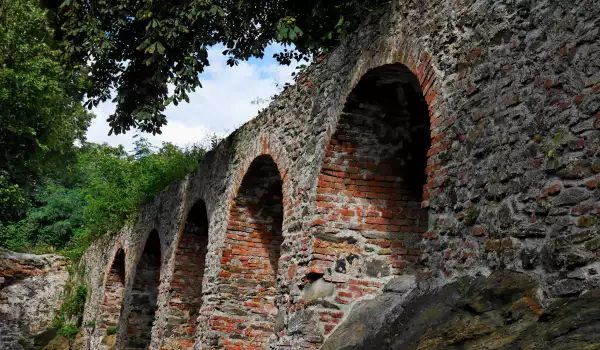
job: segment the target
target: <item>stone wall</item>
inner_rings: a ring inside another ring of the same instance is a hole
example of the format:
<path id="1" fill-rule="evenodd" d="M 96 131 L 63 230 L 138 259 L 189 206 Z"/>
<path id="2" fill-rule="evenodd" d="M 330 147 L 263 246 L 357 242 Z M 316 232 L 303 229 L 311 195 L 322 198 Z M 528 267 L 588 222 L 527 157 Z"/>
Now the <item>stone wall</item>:
<path id="1" fill-rule="evenodd" d="M 501 270 L 522 273 L 535 287 L 526 294 L 539 309 L 552 308 L 557 298 L 575 298 L 600 287 L 600 189 L 600 8 L 597 1 L 430 0 L 418 2 L 398 1 L 375 23 L 366 23 L 359 32 L 304 73 L 266 109 L 219 144 L 189 176 L 165 190 L 141 210 L 135 224 L 99 241 L 85 253 L 86 277 L 93 291 L 86 307 L 85 320 L 99 322 L 109 270 L 120 248 L 125 254 L 124 304 L 119 314 L 116 348 L 124 348 L 128 336 L 127 321 L 138 307 L 135 284 L 149 234 L 156 231 L 160 244 L 160 275 L 150 341 L 151 349 L 208 348 L 321 348 L 354 321 L 364 304 L 394 290 L 394 303 L 378 303 L 383 312 L 410 310 L 404 303 L 432 293 L 441 293 L 465 278 L 480 281 Z M 203 231 L 191 249 L 187 246 L 192 207 L 203 202 L 207 220 L 199 219 Z M 93 349 L 109 348 L 105 332 L 98 326 L 89 340 Z"/>
<path id="2" fill-rule="evenodd" d="M 67 270 L 68 262 L 66 258 L 55 255 L 45 255 L 23 254 L 0 250 L 0 349 L 12 349 L 16 350 L 32 348 L 34 337 L 42 335 L 49 327 L 60 309 L 61 297 L 69 275 Z"/>

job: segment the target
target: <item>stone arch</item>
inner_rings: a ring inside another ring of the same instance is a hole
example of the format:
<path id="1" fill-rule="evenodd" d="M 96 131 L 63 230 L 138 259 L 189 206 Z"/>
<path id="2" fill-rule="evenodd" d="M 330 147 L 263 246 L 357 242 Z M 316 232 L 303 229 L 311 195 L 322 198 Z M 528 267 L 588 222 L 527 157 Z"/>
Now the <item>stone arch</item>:
<path id="1" fill-rule="evenodd" d="M 225 315 L 211 317 L 212 329 L 222 332 L 221 345 L 227 346 L 232 345 L 247 348 L 263 348 L 274 334 L 277 311 L 276 299 L 278 267 L 282 240 L 283 204 L 282 179 L 276 163 L 270 155 L 260 155 L 254 159 L 244 176 L 237 193 L 230 206 L 229 219 L 221 263 L 220 281 L 221 296 L 224 303 L 217 308 Z"/>
<path id="2" fill-rule="evenodd" d="M 141 256 L 137 266 L 131 292 L 131 296 L 129 308 L 128 323 L 125 345 L 125 349 L 147 349 L 150 344 L 151 338 L 151 332 L 157 306 L 158 289 L 160 282 L 161 255 L 161 241 L 157 230 L 152 230 L 147 239 Z"/>
<path id="3" fill-rule="evenodd" d="M 118 325 L 120 316 L 122 311 L 122 307 L 125 287 L 125 278 L 126 274 L 125 263 L 125 252 L 122 248 L 118 248 L 113 258 L 112 263 L 106 275 L 103 300 L 102 317 L 102 322 L 101 326 L 106 332 L 109 328 L 116 329 Z"/>
<path id="4" fill-rule="evenodd" d="M 329 141 L 318 179 L 316 202 L 317 219 L 313 223 L 314 242 L 313 247 L 314 257 L 309 270 L 309 280 L 324 275 L 325 279 L 338 285 L 332 291 L 332 300 L 340 304 L 348 304 L 367 294 L 375 293 L 383 278 L 412 271 L 412 263 L 419 258 L 418 244 L 427 228 L 428 212 L 420 206 L 425 197 L 427 154 L 431 145 L 429 109 L 417 77 L 406 65 L 397 63 L 383 65 L 365 72 L 348 97 L 335 130 Z M 326 316 L 331 323 L 325 325 L 326 334 L 340 321 Z M 342 316 L 337 312 L 330 315 Z"/>
<path id="5" fill-rule="evenodd" d="M 188 348 L 193 346 L 197 325 L 197 317 L 202 304 L 202 290 L 207 252 L 208 252 L 208 239 L 209 225 L 206 207 L 204 200 L 198 200 L 188 212 L 184 226 L 179 238 L 175 255 L 174 271 L 169 295 L 166 331 L 163 338 L 173 338 L 169 342 L 169 348 Z"/>

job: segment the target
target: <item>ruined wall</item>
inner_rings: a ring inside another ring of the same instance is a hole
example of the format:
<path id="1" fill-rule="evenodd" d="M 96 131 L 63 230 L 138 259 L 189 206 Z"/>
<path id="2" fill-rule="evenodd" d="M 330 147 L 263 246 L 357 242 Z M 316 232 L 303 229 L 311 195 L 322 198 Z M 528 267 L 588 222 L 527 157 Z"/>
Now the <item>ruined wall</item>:
<path id="1" fill-rule="evenodd" d="M 11 349 L 18 350 L 31 348 L 36 337 L 43 336 L 53 321 L 59 310 L 64 287 L 69 276 L 67 269 L 68 261 L 65 257 L 49 254 L 44 255 L 24 254 L 11 252 L 0 249 L 0 349 Z"/>
<path id="2" fill-rule="evenodd" d="M 128 316 L 135 309 L 133 284 L 148 235 L 155 229 L 162 245 L 159 284 L 150 348 L 174 349 L 196 347 L 237 349 L 264 348 L 336 348 L 338 339 L 349 339 L 357 349 L 376 329 L 363 329 L 356 338 L 343 337 L 369 300 L 375 300 L 380 314 L 402 314 L 412 302 L 429 293 L 445 293 L 459 281 L 481 284 L 496 271 L 519 272 L 534 287 L 513 293 L 526 300 L 526 313 L 551 308 L 556 298 L 573 298 L 600 287 L 600 189 L 600 7 L 597 1 L 432 0 L 419 2 L 397 1 L 377 23 L 366 24 L 356 35 L 312 67 L 266 109 L 216 147 L 189 177 L 171 186 L 141 210 L 137 223 L 116 235 L 102 239 L 85 254 L 87 278 L 94 290 L 86 306 L 86 321 L 99 321 L 107 274 L 119 249 L 125 252 L 124 300 L 115 341 L 118 349 L 126 345 Z M 197 266 L 205 266 L 203 273 L 192 272 L 182 279 L 178 274 L 186 229 L 190 209 L 201 200 L 205 205 L 207 227 L 206 254 L 197 256 Z M 97 326 L 89 340 L 92 349 L 109 348 L 105 327 Z M 270 170 L 256 172 L 251 165 L 259 157 L 273 159 Z M 180 295 L 201 286 L 202 293 L 199 301 L 181 302 Z M 280 195 L 273 195 L 273 183 L 280 187 Z M 395 328 L 381 333 L 393 337 Z M 272 203 L 281 203 L 281 215 Z M 282 182 L 272 180 L 276 172 Z"/>

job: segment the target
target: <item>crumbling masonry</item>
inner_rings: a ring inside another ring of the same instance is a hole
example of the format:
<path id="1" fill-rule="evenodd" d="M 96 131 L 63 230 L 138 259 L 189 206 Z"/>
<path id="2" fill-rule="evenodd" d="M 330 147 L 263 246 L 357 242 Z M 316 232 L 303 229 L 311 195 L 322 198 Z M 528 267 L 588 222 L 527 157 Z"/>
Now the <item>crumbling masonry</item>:
<path id="1" fill-rule="evenodd" d="M 421 313 L 409 303 L 443 294 L 468 297 L 470 284 L 493 294 L 509 278 L 517 279 L 516 299 L 499 298 L 515 309 L 520 301 L 535 318 L 557 298 L 582 298 L 600 287 L 600 2 L 594 1 L 431 0 L 414 2 L 397 0 L 377 23 L 365 24 L 358 33 L 304 73 L 267 108 L 210 152 L 193 173 L 164 191 L 141 210 L 137 222 L 116 235 L 101 239 L 85 253 L 86 279 L 93 292 L 86 305 L 84 325 L 93 328 L 85 342 L 92 349 L 176 349 L 201 348 L 214 349 L 383 348 L 365 339 L 387 339 L 389 347 L 410 348 L 397 332 L 387 338 L 372 336 L 396 321 L 374 317 L 358 322 L 367 304 L 380 315 L 410 318 Z M 432 350 L 445 339 L 422 346 Z M 497 277 L 508 270 L 519 277 Z M 462 282 L 453 293 L 448 287 Z M 418 339 L 427 339 L 426 328 Z"/>

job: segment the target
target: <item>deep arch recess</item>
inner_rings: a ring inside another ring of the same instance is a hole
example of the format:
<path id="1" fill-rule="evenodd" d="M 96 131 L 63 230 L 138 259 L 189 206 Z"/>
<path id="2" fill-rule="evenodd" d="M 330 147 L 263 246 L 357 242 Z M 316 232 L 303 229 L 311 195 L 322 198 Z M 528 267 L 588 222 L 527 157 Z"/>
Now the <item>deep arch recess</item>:
<path id="1" fill-rule="evenodd" d="M 278 264 L 282 239 L 283 206 L 282 181 L 277 165 L 269 155 L 261 155 L 254 159 L 244 177 L 236 196 L 231 205 L 224 250 L 221 262 L 220 283 L 222 305 L 219 310 L 223 315 L 211 316 L 212 329 L 222 332 L 220 343 L 225 346 L 236 345 L 245 348 L 261 348 L 270 342 L 275 333 L 275 320 L 278 310 L 276 300 Z"/>

